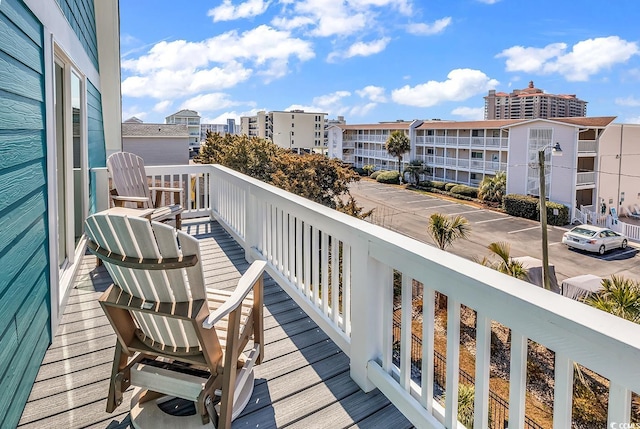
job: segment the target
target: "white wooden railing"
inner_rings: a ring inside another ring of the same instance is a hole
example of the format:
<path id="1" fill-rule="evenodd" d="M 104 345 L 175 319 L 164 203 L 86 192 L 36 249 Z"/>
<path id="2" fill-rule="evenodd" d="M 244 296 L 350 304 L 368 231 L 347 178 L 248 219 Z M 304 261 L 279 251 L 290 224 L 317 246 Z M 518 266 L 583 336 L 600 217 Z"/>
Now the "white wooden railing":
<path id="1" fill-rule="evenodd" d="M 578 172 L 577 175 L 576 181 L 576 185 L 580 186 L 585 185 L 590 185 L 595 184 L 596 177 L 596 173 L 594 172 Z"/>
<path id="2" fill-rule="evenodd" d="M 189 177 L 202 175 L 205 194 L 195 203 L 206 202 L 205 207 L 188 210 L 188 214 L 205 212 L 220 223 L 245 250 L 247 259 L 265 259 L 268 263 L 268 273 L 332 339 L 350 359 L 351 376 L 365 392 L 378 387 L 417 428 L 457 428 L 461 304 L 477 311 L 475 394 L 475 427 L 487 427 L 491 333 L 491 322 L 495 321 L 511 329 L 509 428 L 522 428 L 524 424 L 528 338 L 555 351 L 554 428 L 571 427 L 573 386 L 573 362 L 577 362 L 610 380 L 608 423 L 630 423 L 631 392 L 640 392 L 640 326 L 529 284 L 384 228 L 353 218 L 220 166 L 148 167 L 149 174 Z M 412 308 L 412 281 L 423 283 L 422 380 L 419 384 L 411 378 L 411 311 L 402 311 L 398 366 L 393 362 L 393 284 L 394 270 L 401 274 L 401 302 L 404 309 Z M 434 399 L 434 316 L 436 291 L 447 296 L 446 395 L 444 408 Z M 97 206 L 104 206 L 107 195 L 105 170 L 96 169 Z"/>
<path id="3" fill-rule="evenodd" d="M 596 153 L 597 151 L 597 141 L 595 140 L 579 140 L 578 143 L 578 153 Z"/>

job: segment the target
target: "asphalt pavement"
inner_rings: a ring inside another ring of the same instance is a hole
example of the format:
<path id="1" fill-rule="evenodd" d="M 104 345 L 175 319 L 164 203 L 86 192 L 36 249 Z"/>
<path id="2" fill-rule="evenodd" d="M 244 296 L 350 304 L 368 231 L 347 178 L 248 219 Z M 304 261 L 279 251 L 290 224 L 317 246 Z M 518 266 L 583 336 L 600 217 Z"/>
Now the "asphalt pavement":
<path id="1" fill-rule="evenodd" d="M 454 201 L 406 189 L 402 186 L 382 184 L 368 179 L 364 179 L 351 186 L 350 190 L 357 202 L 366 209 L 375 209 L 372 222 L 429 244 L 434 244 L 427 232 L 427 225 L 430 215 L 437 212 L 448 215 L 461 215 L 469 221 L 471 232 L 469 240 L 458 240 L 447 251 L 471 259 L 479 260 L 488 255 L 487 244 L 501 240 L 511 244 L 511 257 L 527 256 L 542 259 L 541 230 L 539 222 L 511 216 L 461 201 Z M 640 266 L 637 255 L 640 244 L 630 242 L 629 248 L 609 251 L 602 256 L 578 250 L 570 250 L 561 243 L 562 235 L 572 226 L 564 227 L 548 226 L 549 258 L 550 264 L 554 265 L 557 279 L 559 283 L 566 278 L 584 274 L 592 274 L 602 277 L 608 277 L 612 274 L 620 275 L 640 281 Z"/>

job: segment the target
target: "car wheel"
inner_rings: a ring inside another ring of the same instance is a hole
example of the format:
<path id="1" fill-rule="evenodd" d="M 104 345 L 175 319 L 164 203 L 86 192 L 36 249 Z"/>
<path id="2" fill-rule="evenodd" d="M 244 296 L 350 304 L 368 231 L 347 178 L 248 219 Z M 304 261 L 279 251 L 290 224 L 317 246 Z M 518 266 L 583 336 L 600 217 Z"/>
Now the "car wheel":
<path id="1" fill-rule="evenodd" d="M 601 245 L 598 251 L 599 254 L 602 255 L 604 254 L 606 249 L 605 250 L 605 245 Z"/>
<path id="2" fill-rule="evenodd" d="M 621 247 L 621 249 L 626 249 L 627 245 L 628 244 L 626 239 L 625 238 L 622 242 Z"/>

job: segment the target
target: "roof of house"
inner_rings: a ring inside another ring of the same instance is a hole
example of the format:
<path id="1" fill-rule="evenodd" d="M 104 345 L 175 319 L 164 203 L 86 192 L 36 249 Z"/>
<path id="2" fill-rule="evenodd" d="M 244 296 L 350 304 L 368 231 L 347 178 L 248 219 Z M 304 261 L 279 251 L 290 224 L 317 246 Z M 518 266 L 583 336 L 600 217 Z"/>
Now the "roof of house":
<path id="1" fill-rule="evenodd" d="M 425 121 L 424 123 L 417 127 L 417 129 L 485 129 L 490 128 L 497 129 L 523 121 L 520 119 L 512 119 L 504 120 L 492 120 L 470 121 Z"/>
<path id="2" fill-rule="evenodd" d="M 195 116 L 199 116 L 198 112 L 196 111 L 191 110 L 187 109 L 183 109 L 179 111 L 171 115 L 170 115 L 166 117 L 177 116 L 187 116 L 191 117 Z"/>
<path id="3" fill-rule="evenodd" d="M 347 130 L 354 129 L 352 130 L 369 129 L 381 129 L 390 130 L 409 129 L 411 122 L 405 121 L 400 121 L 396 122 L 387 122 L 371 124 L 355 124 L 351 125 L 341 124 L 337 124 L 333 125 L 345 130 Z"/>
<path id="4" fill-rule="evenodd" d="M 122 137 L 182 137 L 189 138 L 189 133 L 188 126 L 181 124 L 154 124 L 144 123 L 126 122 L 122 124 Z"/>

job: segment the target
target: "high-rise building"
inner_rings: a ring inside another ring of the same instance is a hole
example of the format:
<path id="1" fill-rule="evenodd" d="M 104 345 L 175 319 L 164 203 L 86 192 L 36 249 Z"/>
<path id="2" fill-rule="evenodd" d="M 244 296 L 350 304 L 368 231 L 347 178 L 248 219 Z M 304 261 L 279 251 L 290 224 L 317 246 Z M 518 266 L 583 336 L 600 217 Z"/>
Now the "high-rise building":
<path id="1" fill-rule="evenodd" d="M 531 80 L 527 88 L 513 91 L 509 94 L 492 90 L 485 97 L 485 110 L 484 117 L 489 120 L 496 119 L 523 119 L 577 117 L 583 117 L 587 115 L 586 102 L 577 98 L 575 94 L 567 95 L 561 95 L 549 94 L 538 88 L 534 88 L 534 84 Z"/>
<path id="2" fill-rule="evenodd" d="M 326 113 L 308 112 L 301 110 L 293 110 L 289 111 L 273 111 L 269 112 L 261 111 L 254 116 L 241 118 L 241 134 L 269 139 L 281 147 L 298 150 L 303 149 L 310 151 L 324 151 L 325 146 L 325 139 L 324 126 Z"/>

